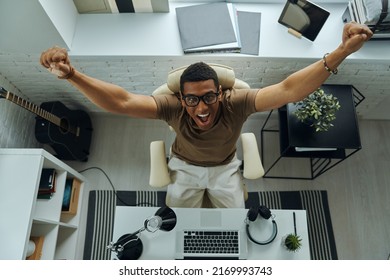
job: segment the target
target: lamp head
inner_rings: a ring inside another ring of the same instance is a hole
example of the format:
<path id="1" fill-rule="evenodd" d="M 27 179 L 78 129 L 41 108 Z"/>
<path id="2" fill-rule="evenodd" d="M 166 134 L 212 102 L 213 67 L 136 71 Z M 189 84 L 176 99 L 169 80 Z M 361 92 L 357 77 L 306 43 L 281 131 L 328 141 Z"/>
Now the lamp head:
<path id="1" fill-rule="evenodd" d="M 170 208 L 166 206 L 160 208 L 156 211 L 155 216 L 150 219 L 150 221 L 154 218 L 155 218 L 159 221 L 158 223 L 159 227 L 158 229 L 165 231 L 170 231 L 176 226 L 177 218 L 175 212 Z"/>

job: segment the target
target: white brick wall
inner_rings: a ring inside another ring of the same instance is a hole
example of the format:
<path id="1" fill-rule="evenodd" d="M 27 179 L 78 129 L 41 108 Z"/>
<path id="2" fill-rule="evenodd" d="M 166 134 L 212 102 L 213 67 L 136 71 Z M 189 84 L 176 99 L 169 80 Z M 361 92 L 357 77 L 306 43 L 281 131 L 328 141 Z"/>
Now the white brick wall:
<path id="1" fill-rule="evenodd" d="M 101 78 L 120 85 L 131 91 L 143 94 L 149 94 L 157 87 L 166 81 L 166 77 L 169 71 L 178 67 L 192 63 L 200 60 L 228 65 L 234 68 L 237 77 L 247 82 L 251 87 L 256 88 L 262 87 L 276 83 L 280 81 L 295 71 L 304 67 L 314 61 L 306 59 L 295 59 L 292 61 L 288 59 L 269 59 L 254 57 L 236 57 L 232 56 L 220 58 L 216 57 L 206 57 L 188 56 L 190 57 L 168 58 L 158 58 L 156 61 L 151 58 L 131 58 L 125 59 L 111 63 L 105 63 L 109 66 L 104 70 L 111 74 L 97 73 Z M 378 112 L 377 110 L 381 108 L 382 102 L 386 102 L 390 93 L 390 75 L 389 64 L 381 63 L 374 64 L 349 61 L 345 61 L 339 70 L 339 74 L 330 78 L 326 83 L 343 84 L 352 84 L 365 95 L 366 99 L 357 109 L 358 113 L 360 117 L 369 119 L 371 118 L 390 119 L 390 115 L 385 111 Z M 85 58 L 78 60 L 74 62 L 83 66 Z M 86 73 L 92 75 L 96 72 L 89 72 L 86 68 Z"/>
<path id="2" fill-rule="evenodd" d="M 0 99 L 0 148 L 31 148 L 42 147 L 35 139 L 34 134 L 35 119 L 35 115 L 13 103 L 4 99 Z M 16 88 L 12 87 L 6 79 L 0 74 L 0 85 L 8 90 L 16 93 L 17 92 Z"/>
<path id="3" fill-rule="evenodd" d="M 314 61 L 309 59 L 287 59 L 232 55 L 228 56 L 209 56 L 187 55 L 189 56 L 169 57 L 160 56 L 156 57 L 71 57 L 71 61 L 77 69 L 96 78 L 120 85 L 130 91 L 142 94 L 150 94 L 159 86 L 165 82 L 169 71 L 174 69 L 200 60 L 228 65 L 234 68 L 237 77 L 247 82 L 253 88 L 258 88 L 279 82 L 293 72 L 306 66 Z M 59 80 L 50 74 L 39 65 L 39 55 L 13 54 L 0 54 L 0 73 L 33 103 L 38 105 L 45 101 L 59 100 L 69 107 L 75 107 L 92 112 L 103 112 L 90 102 L 72 86 L 65 81 Z M 352 84 L 367 98 L 357 109 L 359 116 L 368 119 L 373 118 L 390 119 L 386 108 L 390 106 L 389 102 L 390 90 L 390 68 L 387 62 L 377 61 L 373 63 L 368 63 L 363 60 L 346 60 L 339 68 L 339 74 L 331 77 L 327 82 L 337 84 Z M 384 106 L 385 102 L 389 106 Z"/>
<path id="4" fill-rule="evenodd" d="M 34 133 L 35 119 L 33 114 L 27 111 L 12 103 L 2 99 L 0 102 L 0 148 L 37 148 L 42 146 L 35 140 Z"/>
<path id="5" fill-rule="evenodd" d="M 199 61 L 218 63 L 234 67 L 237 78 L 244 80 L 253 88 L 258 88 L 279 82 L 290 74 L 310 64 L 314 60 L 306 59 L 292 59 L 266 58 L 234 55 L 222 56 L 205 56 L 189 55 L 176 57 L 71 57 L 71 61 L 77 69 L 87 74 L 124 87 L 128 90 L 143 94 L 151 94 L 157 87 L 166 82 L 167 73 L 176 68 Z M 39 65 L 39 55 L 15 54 L 8 54 L 0 53 L 0 85 L 37 105 L 45 101 L 59 100 L 69 107 L 76 107 L 91 112 L 100 112 L 102 111 L 89 101 L 66 81 L 60 80 L 50 74 Z M 370 119 L 385 119 L 390 120 L 388 109 L 390 105 L 390 67 L 388 63 L 379 61 L 371 63 L 360 60 L 346 60 L 339 68 L 339 74 L 331 76 L 326 83 L 343 84 L 352 84 L 367 98 L 357 109 L 358 114 L 361 118 Z M 34 115 L 5 100 L 0 100 L 0 119 L 1 147 L 17 147 L 22 146 L 33 147 L 38 145 L 33 137 Z"/>

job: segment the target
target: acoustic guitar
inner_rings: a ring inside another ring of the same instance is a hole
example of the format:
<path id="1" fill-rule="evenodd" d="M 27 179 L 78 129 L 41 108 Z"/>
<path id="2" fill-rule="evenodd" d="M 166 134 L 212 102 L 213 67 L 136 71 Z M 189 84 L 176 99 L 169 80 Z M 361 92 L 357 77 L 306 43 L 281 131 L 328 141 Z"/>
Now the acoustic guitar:
<path id="1" fill-rule="evenodd" d="M 35 105 L 0 87 L 0 98 L 4 98 L 9 101 L 20 106 L 37 115 L 35 127 L 35 136 L 38 142 L 51 146 L 55 152 L 57 157 L 62 160 L 68 160 L 87 161 L 89 153 L 91 139 L 93 130 L 91 120 L 89 116 L 85 111 L 79 110 L 70 110 L 62 103 L 58 101 L 52 102 L 44 102 L 40 106 Z"/>

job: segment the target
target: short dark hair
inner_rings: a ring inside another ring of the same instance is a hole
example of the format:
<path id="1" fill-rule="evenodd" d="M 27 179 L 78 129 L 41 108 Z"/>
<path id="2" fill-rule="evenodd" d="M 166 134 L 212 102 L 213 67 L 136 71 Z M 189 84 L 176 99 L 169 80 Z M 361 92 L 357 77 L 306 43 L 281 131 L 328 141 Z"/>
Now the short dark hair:
<path id="1" fill-rule="evenodd" d="M 192 82 L 203 81 L 211 79 L 213 80 L 216 87 L 217 89 L 219 85 L 218 77 L 216 71 L 211 67 L 207 64 L 203 62 L 198 62 L 193 64 L 192 64 L 185 69 L 180 78 L 180 89 L 182 93 L 184 90 L 184 83 L 187 82 Z"/>

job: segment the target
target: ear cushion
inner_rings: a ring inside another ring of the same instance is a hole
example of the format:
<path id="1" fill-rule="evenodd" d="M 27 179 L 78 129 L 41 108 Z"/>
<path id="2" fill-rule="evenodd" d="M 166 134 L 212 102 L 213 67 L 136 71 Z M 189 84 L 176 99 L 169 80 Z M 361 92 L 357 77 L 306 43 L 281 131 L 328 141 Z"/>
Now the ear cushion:
<path id="1" fill-rule="evenodd" d="M 261 217 L 263 217 L 263 218 L 268 220 L 271 216 L 271 212 L 269 208 L 265 206 L 259 206 L 259 207 L 258 211 Z"/>
<path id="2" fill-rule="evenodd" d="M 252 222 L 256 220 L 258 215 L 258 209 L 253 207 L 252 207 L 248 210 L 247 215 L 248 220 Z"/>

